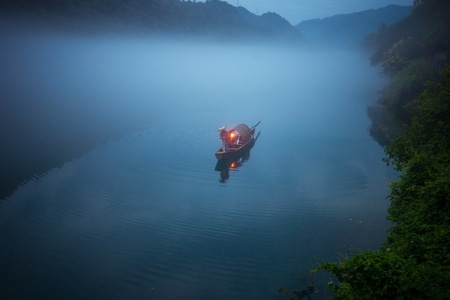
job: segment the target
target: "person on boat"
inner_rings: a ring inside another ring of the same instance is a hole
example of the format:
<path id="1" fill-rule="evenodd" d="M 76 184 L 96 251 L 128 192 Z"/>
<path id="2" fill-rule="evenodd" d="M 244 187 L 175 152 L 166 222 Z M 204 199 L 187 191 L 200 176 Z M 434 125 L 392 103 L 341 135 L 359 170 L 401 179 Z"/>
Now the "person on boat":
<path id="1" fill-rule="evenodd" d="M 232 148 L 238 148 L 241 144 L 241 135 L 235 130 L 231 130 L 230 132 L 229 130 L 230 146 Z"/>
<path id="2" fill-rule="evenodd" d="M 237 146 L 236 141 L 237 143 L 237 135 L 235 131 L 234 130 L 230 130 L 229 132 L 228 130 L 229 138 L 229 143 L 231 148 L 235 148 Z"/>
<path id="3" fill-rule="evenodd" d="M 222 152 L 228 152 L 229 148 L 229 141 L 230 143 L 228 131 L 227 132 L 226 127 L 220 127 L 218 130 L 220 134 L 220 138 L 222 141 Z"/>

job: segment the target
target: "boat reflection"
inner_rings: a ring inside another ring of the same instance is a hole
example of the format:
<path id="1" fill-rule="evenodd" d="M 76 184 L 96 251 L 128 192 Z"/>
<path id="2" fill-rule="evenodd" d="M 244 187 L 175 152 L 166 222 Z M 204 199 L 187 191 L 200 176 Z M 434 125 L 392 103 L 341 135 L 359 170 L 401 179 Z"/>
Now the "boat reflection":
<path id="1" fill-rule="evenodd" d="M 224 183 L 229 179 L 230 175 L 230 171 L 238 171 L 240 167 L 242 167 L 244 163 L 250 159 L 250 151 L 253 147 L 256 141 L 259 136 L 259 132 L 257 137 L 251 141 L 248 148 L 243 151 L 239 152 L 239 154 L 229 158 L 225 159 L 221 159 L 217 161 L 215 168 L 216 171 L 220 172 L 219 182 Z"/>

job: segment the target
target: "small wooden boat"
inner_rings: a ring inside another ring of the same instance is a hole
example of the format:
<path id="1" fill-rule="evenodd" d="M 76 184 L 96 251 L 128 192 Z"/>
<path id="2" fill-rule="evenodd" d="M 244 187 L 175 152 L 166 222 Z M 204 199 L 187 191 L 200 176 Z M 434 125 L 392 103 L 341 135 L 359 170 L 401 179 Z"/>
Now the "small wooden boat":
<path id="1" fill-rule="evenodd" d="M 256 126 L 258 126 L 260 122 L 250 128 L 245 124 L 240 124 L 228 131 L 229 136 L 230 134 L 229 150 L 224 152 L 221 147 L 215 152 L 215 157 L 219 160 L 232 158 L 239 155 L 243 152 L 250 149 L 254 145 L 255 139 L 254 135 L 255 133 Z"/>
<path id="2" fill-rule="evenodd" d="M 236 171 L 242 167 L 243 167 L 244 163 L 250 159 L 250 151 L 253 146 L 256 142 L 259 136 L 260 132 L 259 132 L 251 143 L 242 150 L 238 152 L 240 154 L 237 154 L 232 157 L 224 159 L 218 159 L 214 170 L 220 172 L 219 182 L 224 183 L 229 179 L 230 175 L 230 171 Z"/>

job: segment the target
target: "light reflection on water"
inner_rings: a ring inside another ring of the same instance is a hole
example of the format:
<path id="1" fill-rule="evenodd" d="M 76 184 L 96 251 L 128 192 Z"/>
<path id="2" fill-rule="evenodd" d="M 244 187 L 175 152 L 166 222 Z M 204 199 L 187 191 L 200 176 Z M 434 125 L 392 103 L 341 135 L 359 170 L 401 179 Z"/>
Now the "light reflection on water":
<path id="1" fill-rule="evenodd" d="M 217 49 L 188 48 L 173 61 L 166 51 L 157 52 L 163 57 L 144 56 L 143 67 L 130 57 L 115 63 L 133 76 L 111 73 L 95 84 L 86 77 L 77 77 L 74 84 L 89 86 L 78 121 L 86 110 L 90 119 L 99 111 L 98 120 L 86 121 L 82 128 L 98 123 L 118 126 L 139 122 L 141 129 L 120 139 L 99 146 L 85 155 L 31 179 L 0 205 L 0 251 L 1 281 L 10 293 L 25 298 L 32 296 L 69 298 L 140 299 L 251 299 L 277 297 L 279 287 L 301 288 L 297 272 L 310 269 L 318 258 L 333 259 L 348 247 L 371 249 L 378 247 L 385 237 L 388 177 L 393 176 L 381 160 L 384 152 L 367 136 L 366 95 L 380 85 L 375 70 L 370 70 L 363 60 L 348 53 L 309 56 L 289 51 L 261 51 L 229 49 L 219 53 L 222 58 L 216 66 Z M 260 120 L 261 135 L 251 152 L 251 156 L 224 182 L 219 182 L 214 152 L 220 144 L 216 128 L 223 125 L 231 127 L 238 123 L 253 124 Z M 55 80 L 61 84 L 53 93 L 65 100 L 66 85 L 72 85 L 71 77 L 54 65 L 50 70 L 63 75 Z M 199 73 L 189 73 L 200 59 L 206 59 Z M 102 100 L 112 96 L 112 105 L 88 100 L 98 96 Z M 85 76 L 100 77 L 102 70 L 98 65 L 90 76 L 85 69 Z M 137 51 L 138 56 L 154 48 L 142 45 Z M 44 85 L 42 92 L 52 86 L 43 79 L 34 88 Z M 318 68 L 318 61 L 330 68 Z M 233 78 L 231 70 L 241 70 Z M 353 77 L 341 78 L 342 72 Z M 246 59 L 234 60 L 238 54 Z M 345 71 L 349 64 L 354 72 Z M 171 62 L 164 69 L 164 61 Z M 74 64 L 69 69 L 82 67 Z"/>

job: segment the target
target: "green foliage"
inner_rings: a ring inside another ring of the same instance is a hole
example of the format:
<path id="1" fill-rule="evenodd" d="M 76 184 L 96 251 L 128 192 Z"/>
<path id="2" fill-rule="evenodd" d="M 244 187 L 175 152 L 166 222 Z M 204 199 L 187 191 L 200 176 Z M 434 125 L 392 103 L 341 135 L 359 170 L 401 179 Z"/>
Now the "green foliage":
<path id="1" fill-rule="evenodd" d="M 403 124 L 409 124 L 412 118 L 416 114 L 416 110 L 412 104 L 413 100 L 417 98 L 424 90 L 426 82 L 430 80 L 436 80 L 437 72 L 428 60 L 422 59 L 413 62 L 396 74 L 392 79 L 390 83 L 382 92 L 377 105 L 368 108 L 368 114 L 372 122 L 371 126 L 369 130 L 371 136 L 377 141 L 384 146 L 390 141 L 401 133 Z"/>
<path id="2" fill-rule="evenodd" d="M 386 161 L 394 165 L 401 175 L 399 179 L 391 184 L 389 218 L 394 224 L 389 233 L 388 239 L 378 252 L 358 252 L 350 258 L 342 256 L 341 262 L 322 262 L 317 271 L 325 270 L 335 275 L 340 283 L 329 282 L 329 286 L 334 292 L 337 299 L 447 299 L 450 294 L 450 238 L 450 117 L 450 65 L 442 74 L 442 81 L 438 84 L 430 85 L 424 93 L 414 103 L 418 113 L 409 126 L 405 128 L 404 133 L 396 138 L 386 149 Z"/>
<path id="3" fill-rule="evenodd" d="M 420 286 L 414 282 L 414 276 L 407 271 L 411 268 L 412 263 L 390 251 L 384 252 L 363 252 L 355 254 L 352 258 L 341 256 L 342 261 L 333 263 L 327 262 L 323 262 L 319 270 L 325 270 L 335 275 L 339 281 L 339 285 L 330 280 L 328 287 L 335 292 L 336 299 L 395 299 L 400 295 L 407 299 L 420 293 Z"/>
<path id="4" fill-rule="evenodd" d="M 370 134 L 380 145 L 386 146 L 401 132 L 404 124 L 409 124 L 416 111 L 412 103 L 424 90 L 425 82 L 434 81 L 448 60 L 450 45 L 450 23 L 448 19 L 450 12 L 450 1 L 444 0 L 422 0 L 416 2 L 412 13 L 400 22 L 388 27 L 381 27 L 378 33 L 370 38 L 371 43 L 378 43 L 377 49 L 372 57 L 372 63 L 381 65 L 384 73 L 388 75 L 391 79 L 389 86 L 383 90 L 376 106 L 368 108 L 368 115 L 372 122 Z"/>
<path id="5" fill-rule="evenodd" d="M 450 67 L 448 67 L 442 74 L 442 78 L 440 84 L 430 84 L 428 88 L 414 104 L 419 113 L 407 130 L 404 135 L 398 138 L 392 145 L 387 148 L 387 153 L 390 160 L 401 170 L 405 169 L 404 164 L 411 163 L 411 161 L 417 153 L 425 153 L 430 155 L 430 159 L 437 153 L 447 155 L 446 150 L 449 150 L 449 139 L 450 125 L 448 116 L 450 115 Z M 433 163 L 428 165 L 435 165 L 434 161 L 428 161 Z"/>
<path id="6" fill-rule="evenodd" d="M 446 0 L 424 0 L 415 5 L 411 14 L 403 20 L 379 32 L 377 37 L 378 47 L 372 57 L 372 63 L 377 64 L 382 64 L 385 73 L 392 76 L 398 72 L 410 62 L 419 59 L 428 58 L 436 53 L 448 51 L 450 47 L 450 24 L 448 21 L 448 15 L 450 15 L 450 2 Z"/>
<path id="7" fill-rule="evenodd" d="M 438 264 L 418 264 L 414 259 L 406 258 L 389 249 L 376 252 L 364 252 L 358 253 L 350 258 L 342 257 L 342 262 L 323 262 L 321 266 L 317 271 L 325 270 L 335 275 L 340 283 L 329 282 L 328 286 L 334 293 L 334 299 L 364 300 L 383 299 L 447 299 L 449 290 L 447 286 L 449 267 L 442 267 Z"/>

